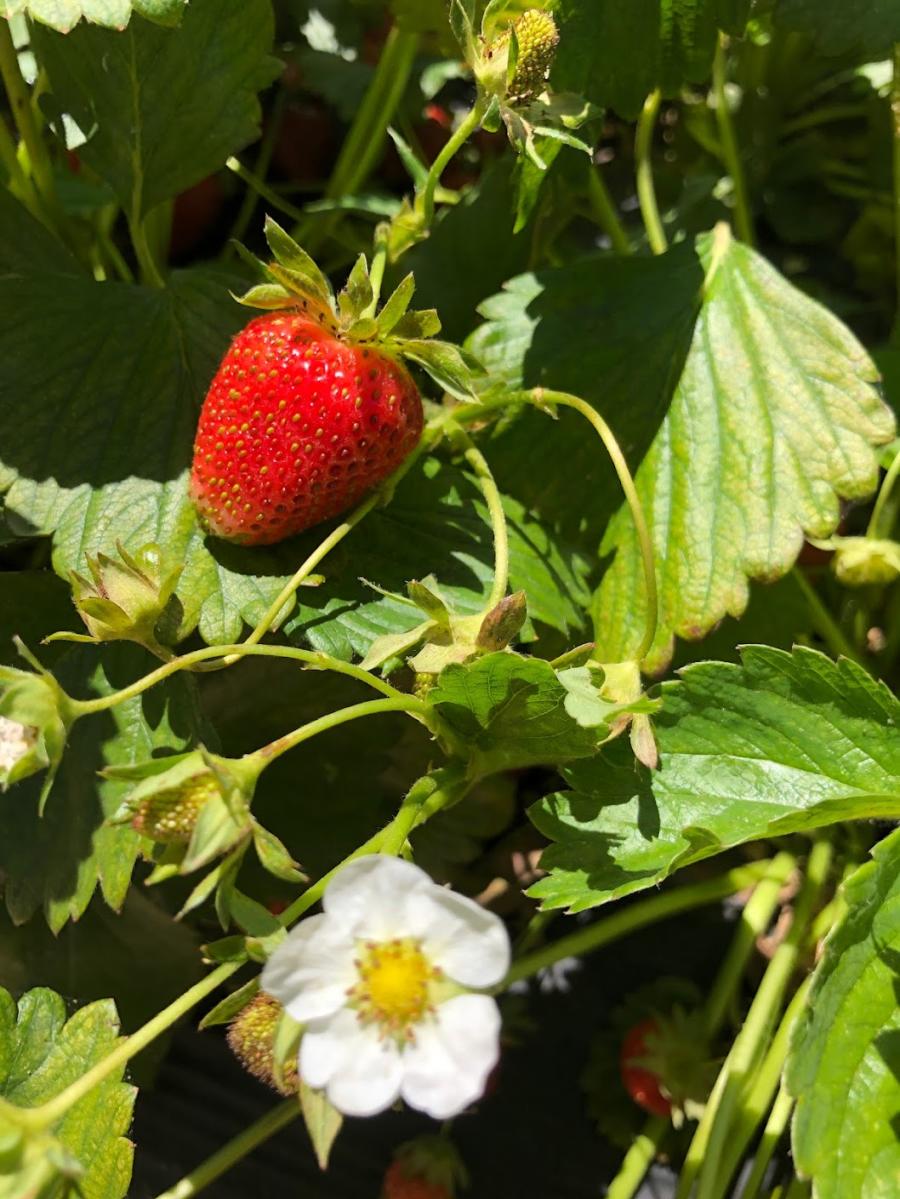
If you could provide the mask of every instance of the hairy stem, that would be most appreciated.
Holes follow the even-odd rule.
[[[487,460],[466,432],[458,425],[454,430],[451,425],[451,434],[462,441],[465,459],[476,475],[488,508],[493,533],[495,562],[493,583],[487,603],[487,611],[491,610],[505,597],[508,586],[509,562],[508,529],[500,493]]]
[[[603,177],[601,167],[592,163],[588,169],[588,196],[592,213],[598,224],[608,236],[614,250],[621,255],[633,254],[633,248],[619,216]]]
[[[296,1098],[291,1097],[271,1110],[230,1141],[174,1186],[159,1194],[155,1199],[189,1199],[217,1179],[261,1144],[300,1115],[300,1107]]]
[[[462,120],[435,159],[431,166],[420,196],[421,209],[426,227],[430,227],[433,221],[435,204],[435,191],[445,168],[472,133],[476,131],[480,124],[484,114],[484,105],[479,100]]]
[[[667,240],[658,208],[651,163],[651,150],[654,128],[661,100],[661,92],[657,89],[646,98],[637,126],[635,145],[637,191],[641,213],[644,221],[648,242],[654,254],[663,254],[667,248]]]
[[[746,186],[746,181],[727,95],[727,53],[728,37],[720,32],[713,64],[713,88],[716,101],[716,119],[720,134],[723,159],[732,181],[734,192],[734,215],[737,232],[741,240],[752,246],[754,242],[754,233]]]
[[[769,869],[770,862],[764,861],[733,869],[719,877],[684,886],[651,897],[599,920],[527,955],[515,962],[506,978],[497,990],[504,990],[515,982],[533,975],[564,958],[582,955],[600,948],[640,928],[725,897],[759,881]]]
[[[88,701],[71,700],[75,718],[106,710],[141,694],[179,671],[190,669],[209,660],[226,657],[236,661],[243,657],[269,657],[297,661],[314,669],[321,669],[348,676],[364,683],[392,699],[408,699],[405,694],[371,672],[318,651],[305,650],[292,647],[268,645],[262,646],[237,644],[206,647],[173,659],[126,687],[109,695]]]

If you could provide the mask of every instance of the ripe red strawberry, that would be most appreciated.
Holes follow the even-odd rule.
[[[240,302],[277,311],[255,318],[235,337],[212,382],[202,408],[194,446],[190,493],[206,528],[216,536],[249,545],[271,544],[344,512],[392,473],[418,444],[423,426],[422,399],[400,357],[413,359],[450,391],[468,392],[468,368],[461,351],[445,343],[425,340],[441,327],[434,311],[406,312],[414,289],[411,275],[401,283],[377,317],[365,257],[360,257],[337,303],[328,282],[309,257],[271,220],[265,230],[276,260],[263,269],[273,282],[253,287]]]
[[[623,1083],[631,1099],[648,1113],[664,1117],[670,1115],[672,1106],[670,1100],[661,1088],[659,1076],[652,1070],[636,1062],[651,1056],[648,1044],[660,1030],[656,1018],[649,1018],[630,1028],[623,1041],[620,1056],[620,1070]]]
[[[420,396],[405,367],[374,349],[346,344],[302,313],[286,311],[259,316],[235,337],[211,385],[202,409],[194,447],[191,495],[212,534],[254,546],[276,542],[347,510],[398,466],[418,442],[424,424]]]

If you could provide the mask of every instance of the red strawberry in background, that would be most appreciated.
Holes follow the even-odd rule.
[[[235,337],[212,382],[202,408],[195,440],[190,492],[204,526],[215,536],[247,545],[271,544],[344,512],[397,469],[417,445],[423,428],[422,399],[401,358],[417,362],[447,390],[468,394],[469,364],[458,348],[428,338],[441,327],[435,312],[407,312],[414,288],[411,275],[401,283],[377,316],[365,258],[358,259],[342,295],[335,301],[328,282],[309,257],[271,220],[265,231],[276,260],[264,268],[268,282],[251,289],[240,302],[273,310],[253,320]]]
[[[394,1160],[386,1172],[382,1186],[381,1199],[454,1199],[458,1187],[468,1186],[468,1175],[456,1148],[445,1135],[424,1135],[400,1146],[396,1151]]]
[[[623,1083],[631,1099],[648,1113],[665,1117],[670,1115],[672,1106],[670,1098],[664,1093],[659,1075],[649,1066],[641,1064],[652,1057],[650,1046],[659,1036],[659,1023],[654,1017],[641,1022],[630,1029],[623,1040],[620,1057],[620,1068]]]

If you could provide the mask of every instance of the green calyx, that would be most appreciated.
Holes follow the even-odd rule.
[[[503,599],[486,614],[462,615],[455,614],[438,589],[436,581],[431,576],[424,581],[412,581],[407,586],[408,597],[394,597],[419,609],[426,619],[405,633],[384,635],[374,641],[361,665],[368,670],[403,662],[418,675],[418,686],[426,693],[429,681],[448,665],[463,663],[481,654],[507,649],[523,626],[527,613],[525,593],[520,591]]]
[[[609,727],[608,741],[629,729],[631,746],[637,760],[652,770],[658,765],[658,751],[650,717],[660,707],[661,701],[647,696],[642,688],[639,664],[634,661],[607,663],[589,661],[581,665],[559,670],[558,677],[568,693],[565,703],[567,713],[582,726],[592,728]]]
[[[252,835],[253,829],[250,806],[262,763],[254,758],[227,759],[200,749],[185,753],[105,770],[103,777],[134,784],[124,801],[111,819],[111,823],[129,823],[141,834],[167,850],[167,863],[177,862],[177,872],[185,874],[205,865]]]
[[[895,581],[900,575],[900,543],[890,540],[865,537],[835,537],[827,544],[835,550],[832,567],[838,580],[846,586],[886,585]]]
[[[71,640],[97,642],[124,640],[137,642],[158,656],[168,658],[171,654],[164,644],[176,638],[179,613],[175,590],[182,567],[168,562],[161,548],[152,542],[132,555],[117,541],[117,558],[101,553],[87,560],[90,578],[73,571],[71,577],[74,603],[88,630],[89,636],[66,633],[55,634],[46,640]]]
[[[330,282],[311,257],[270,217],[266,217],[265,234],[274,260],[264,264],[243,250],[243,255],[265,278],[236,299],[246,306],[268,310],[291,310],[308,317],[345,342],[375,347],[393,358],[404,359],[421,367],[444,391],[462,400],[473,399],[480,367],[470,354],[447,342],[434,339],[442,326],[435,309],[410,310],[415,287],[412,273],[404,277],[380,309],[366,257],[361,254],[354,265],[343,290],[335,296]]]
[[[0,665],[0,790],[4,791],[12,784],[46,769],[48,773],[41,793],[38,809],[42,811],[63,753],[69,729],[76,718],[75,706],[56,681],[19,642],[18,648],[36,668],[37,673]]]

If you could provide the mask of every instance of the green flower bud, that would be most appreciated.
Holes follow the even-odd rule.
[[[248,1072],[273,1089],[285,1095],[295,1094],[299,1088],[299,1078],[296,1060],[288,1059],[282,1065],[282,1076],[284,1085],[280,1085],[276,1077],[274,1058],[274,1038],[283,1010],[282,1006],[273,996],[261,991],[242,1010],[231,1023],[227,1035],[227,1041],[233,1053]]]
[[[518,591],[504,598],[484,617],[477,635],[476,642],[478,648],[486,652],[493,652],[505,649],[522,628],[527,615],[527,605],[524,591]]]
[[[92,639],[98,642],[121,640],[135,641],[158,653],[162,648],[159,642],[174,639],[178,620],[178,602],[173,594],[182,568],[168,564],[159,546],[150,543],[131,555],[118,543],[118,559],[101,553],[87,560],[91,579],[72,571],[73,599]]]
[[[832,563],[834,572],[839,581],[845,585],[854,587],[875,584],[885,585],[894,582],[900,575],[900,543],[890,540],[862,537],[834,538],[836,549]]]
[[[105,777],[136,784],[112,818],[112,823],[129,823],[141,834],[162,845],[185,846],[180,872],[188,873],[227,851],[252,832],[250,805],[261,764],[258,759],[226,759],[199,749],[125,767],[111,767],[103,772]]]
[[[45,790],[45,799],[54,772],[62,757],[69,726],[74,718],[65,694],[50,674],[38,674],[0,665],[0,789],[5,790],[9,785],[47,768],[51,770]]]

